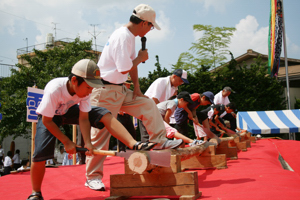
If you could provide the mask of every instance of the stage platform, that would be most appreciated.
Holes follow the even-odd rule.
[[[213,200],[242,200],[240,199],[263,200],[294,200],[300,198],[300,141],[293,141],[269,139],[262,139],[253,144],[246,152],[238,152],[238,160],[228,160],[227,164],[229,168],[218,170],[214,169],[202,170],[188,170],[188,171],[198,171],[199,190],[203,195],[198,199]],[[120,174],[124,173],[124,166],[122,158],[114,157],[108,157],[104,164],[104,176],[103,181],[107,188],[106,192],[94,191],[89,189],[84,186],[85,180],[85,165],[67,166],[63,166],[56,168],[47,168],[42,188],[43,195],[46,200],[103,200],[110,196],[110,174]],[[0,178],[0,197],[4,200],[25,200],[31,192],[30,172],[21,173],[8,175]],[[280,153],[294,171],[283,170],[281,164],[278,159]],[[170,196],[155,196],[151,197],[133,197],[129,199],[155,199],[159,198],[178,199],[178,197]]]

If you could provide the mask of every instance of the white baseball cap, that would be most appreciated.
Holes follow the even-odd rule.
[[[99,67],[97,65],[93,60],[87,59],[81,59],[83,60],[79,60],[72,68],[72,69],[71,73],[78,76],[83,78],[88,85],[95,88],[98,88],[103,86],[103,84],[101,80]]]
[[[142,20],[149,22],[151,22],[156,29],[161,30],[161,29],[155,21],[156,15],[156,14],[153,8],[148,5],[144,4],[141,4],[136,7],[133,9],[137,12],[132,14]]]

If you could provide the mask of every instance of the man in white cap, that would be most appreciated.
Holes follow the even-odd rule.
[[[155,21],[156,13],[150,6],[143,4],[139,4],[134,10],[128,23],[124,26],[118,29],[113,32],[104,48],[98,63],[101,73],[101,77],[105,86],[92,91],[91,98],[91,105],[107,108],[115,118],[120,110],[143,121],[146,127],[150,137],[150,141],[158,144],[154,147],[159,149],[176,148],[182,144],[183,140],[168,140],[166,137],[166,130],[160,113],[156,105],[153,100],[145,97],[142,93],[139,86],[137,66],[142,62],[148,60],[148,50],[139,50],[138,54],[136,57],[135,46],[135,37],[139,36],[143,37],[151,30],[155,28],[161,30]],[[87,156],[86,165],[86,176],[87,180],[85,184],[89,189],[104,191],[105,187],[101,180],[103,176],[103,162],[107,156]],[[106,128],[100,129],[92,128],[91,133],[91,140],[93,145],[98,149],[108,149],[109,145],[110,134]],[[135,89],[132,91],[124,86],[123,84],[127,79],[129,73]]]
[[[166,77],[162,77],[155,80],[149,87],[145,93],[146,96],[153,99],[156,104],[161,103],[159,102],[167,101],[170,97],[174,95],[175,91],[177,91],[179,86],[183,84],[189,84],[188,80],[187,79],[187,73],[185,70],[181,69],[175,69],[172,75]],[[141,142],[145,142],[149,141],[149,136],[145,127],[141,121],[139,121],[139,125],[141,137]]]

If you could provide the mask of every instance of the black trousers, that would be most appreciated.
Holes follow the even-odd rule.
[[[190,137],[188,135],[189,126],[188,128],[188,120],[187,120],[183,122],[178,124],[176,122],[175,126],[175,130],[176,128],[178,132],[186,136],[186,137]]]

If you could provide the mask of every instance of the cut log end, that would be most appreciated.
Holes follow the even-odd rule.
[[[128,165],[130,169],[134,172],[139,173],[137,174],[142,174],[147,168],[149,164],[149,155],[145,152],[136,152],[132,154],[131,154],[129,158],[128,159]]]

